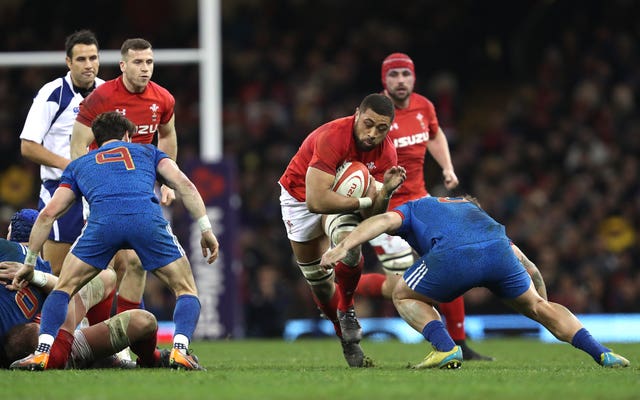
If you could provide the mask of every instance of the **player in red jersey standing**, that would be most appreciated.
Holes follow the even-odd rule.
[[[379,94],[372,94],[364,98],[354,115],[338,119],[322,125],[307,136],[279,180],[281,191],[280,201],[283,220],[292,249],[300,270],[310,286],[315,302],[323,314],[333,323],[336,334],[340,337],[346,362],[352,367],[369,367],[371,363],[360,347],[362,331],[355,314],[353,303],[353,295],[362,271],[363,259],[358,247],[332,269],[321,268],[320,263],[322,255],[332,243],[337,243],[361,220],[354,212],[387,206],[389,197],[405,178],[404,169],[396,166],[397,162],[396,152],[391,141],[387,136],[394,117],[394,106],[388,98]],[[346,161],[359,161],[366,165],[372,177],[384,183],[377,193],[375,185],[371,185],[365,198],[351,198],[335,193],[332,188],[337,168]],[[323,228],[323,215],[332,214],[331,229]]]
[[[177,154],[177,140],[174,110],[175,100],[169,91],[151,80],[154,68],[154,58],[151,44],[143,38],[126,39],[121,46],[120,76],[101,85],[99,90],[95,90],[80,105],[80,110],[73,128],[71,139],[71,160],[87,153],[89,145],[91,150],[97,148],[91,126],[94,119],[101,113],[112,111],[119,112],[136,125],[137,131],[131,138],[132,142],[149,144],[157,133],[157,147],[175,161]],[[145,285],[146,273],[134,251],[130,250],[121,250],[116,257],[116,269],[121,277],[117,300],[117,312],[139,308]],[[161,204],[166,206],[171,204],[175,197],[174,190],[162,184],[161,189]]]
[[[427,150],[442,169],[445,187],[449,189],[455,188],[459,183],[452,163],[447,139],[438,122],[434,105],[426,98],[414,92],[415,78],[414,63],[408,55],[401,53],[393,53],[383,60],[381,75],[385,95],[393,101],[395,108],[395,119],[390,129],[389,136],[396,148],[399,164],[407,170],[407,179],[390,200],[390,209],[408,201],[428,196],[424,176],[424,167]],[[414,262],[414,256],[411,247],[400,237],[383,234],[370,242],[386,274],[363,274],[356,292],[360,295],[390,299],[393,288],[402,275]],[[463,297],[459,297],[451,302],[441,304],[439,310],[445,317],[447,329],[456,343],[461,346],[465,360],[492,360],[492,358],[480,355],[468,347],[464,327],[465,314]]]

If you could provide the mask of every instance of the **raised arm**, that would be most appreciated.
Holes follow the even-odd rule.
[[[159,163],[157,169],[158,173],[164,178],[170,188],[174,189],[179,193],[186,208],[189,212],[193,219],[197,221],[200,227],[202,236],[201,241],[202,253],[205,258],[209,251],[208,263],[212,263],[218,256],[218,241],[212,231],[212,226],[206,213],[206,209],[203,200],[194,184],[188,178],[178,167],[175,162],[169,158],[164,158]]]
[[[91,128],[77,121],[75,121],[73,127],[70,144],[70,149],[71,159],[73,160],[87,153],[88,151],[88,147],[95,138]]]

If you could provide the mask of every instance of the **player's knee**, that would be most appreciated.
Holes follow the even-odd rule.
[[[136,327],[143,336],[147,336],[156,334],[158,326],[157,321],[153,314],[145,310],[136,309],[138,310],[128,310],[131,314],[130,319],[130,325],[135,325]]]
[[[413,254],[412,249],[408,248],[399,252],[390,253],[386,253],[376,254],[384,270],[387,275],[399,275],[403,274],[406,270],[412,266],[414,262],[414,258]]]
[[[314,286],[321,285],[332,280],[334,275],[334,269],[325,269],[320,266],[320,260],[316,260],[308,263],[304,263],[298,262],[298,265],[304,277],[307,281],[309,285]]]
[[[352,213],[346,213],[342,214],[335,214],[327,216],[323,227],[326,235],[330,240],[332,245],[335,245],[341,241],[352,231],[353,231],[362,220],[359,215]]]

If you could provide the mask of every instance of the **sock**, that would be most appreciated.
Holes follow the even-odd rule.
[[[189,341],[189,337],[188,339],[185,335],[179,334],[178,334],[174,336],[173,341],[173,348],[175,348],[181,350],[186,350],[188,349]]]
[[[446,303],[441,303],[438,308],[441,313],[445,318],[446,326],[447,331],[454,341],[464,341],[466,337],[464,326],[465,311],[464,304],[464,298],[461,296],[450,302]]]
[[[197,324],[199,318],[201,306],[198,297],[191,295],[182,295],[177,298],[173,316],[175,326],[174,337],[177,335],[183,335],[190,341]]]
[[[587,353],[598,363],[600,363],[600,358],[601,354],[607,352],[612,351],[604,346],[593,338],[589,332],[586,328],[582,328],[575,334],[571,342],[573,346]]]
[[[64,369],[71,353],[74,336],[73,334],[63,329],[60,329],[50,350],[50,357],[47,365],[47,369]]]
[[[313,299],[317,306],[324,315],[333,323],[334,329],[338,337],[342,337],[341,329],[338,321],[337,314],[337,309],[339,297],[339,293],[337,288],[328,303],[321,303],[317,297],[312,293]],[[338,285],[336,283],[336,288]]]
[[[94,306],[87,312],[86,317],[89,321],[89,325],[93,325],[99,322],[109,319],[112,310],[114,297],[116,292],[115,287],[114,290],[104,299]]]
[[[336,280],[339,284],[335,287],[340,293],[338,304],[338,309],[343,312],[346,312],[349,307],[353,306],[353,300],[356,288],[361,275],[364,263],[364,259],[362,256],[357,266],[352,267],[347,265],[341,261],[337,262],[334,268]]]
[[[368,273],[361,276],[357,287],[355,293],[358,295],[373,298],[382,298],[382,286],[386,279],[386,275],[378,273]]]
[[[454,342],[445,329],[444,324],[439,320],[434,320],[425,325],[422,331],[422,334],[425,339],[432,344],[437,351],[446,352],[452,350],[456,344]]]
[[[42,308],[41,316],[40,335],[45,334],[49,335],[53,338],[56,336],[60,327],[63,323],[66,317],[70,296],[65,292],[58,290],[54,290],[49,295],[45,301]]]
[[[156,349],[157,341],[157,329],[146,338],[130,343],[130,348],[138,357],[137,364],[143,367],[154,367],[160,364],[160,352]]]
[[[141,303],[125,299],[119,294],[118,293],[116,304],[117,302],[117,306],[116,313],[118,314],[126,310],[139,309]]]

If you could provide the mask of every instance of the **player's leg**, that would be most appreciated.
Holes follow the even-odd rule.
[[[65,266],[61,271],[60,276],[56,285],[43,304],[40,331],[37,348],[33,354],[15,362],[11,366],[12,369],[42,370],[47,367],[49,357],[49,353],[59,329],[65,321],[71,297],[84,285],[101,271],[84,262],[77,257],[73,253],[69,253],[66,259]]]
[[[348,343],[359,343],[362,338],[362,329],[357,319],[353,300],[355,293],[362,271],[364,263],[364,259],[361,252],[361,247],[358,246],[348,252],[346,257],[335,264],[334,268],[336,289],[339,293],[337,308],[337,313],[342,335],[342,339]],[[328,237],[332,247],[342,241],[361,221],[361,217],[353,213],[343,213],[323,216],[322,221],[325,234]]]
[[[446,330],[435,307],[437,303],[429,297],[419,293],[408,286],[404,279],[400,279],[393,293],[393,302],[401,317],[413,328],[417,331],[433,346],[433,350],[419,363],[412,367],[417,369],[430,368],[453,369],[461,367],[462,353]],[[414,267],[406,273],[414,272]]]
[[[70,365],[74,368],[84,368],[94,365],[94,362],[105,359],[110,362],[114,354],[129,346],[139,357],[139,364],[147,367],[160,366],[160,352],[156,349],[157,331],[157,321],[152,314],[144,310],[130,310],[116,315],[105,321],[76,331],[76,339],[74,343]],[[130,364],[117,362],[115,367],[131,366]]]
[[[565,307],[559,304],[547,301],[540,297],[532,282],[528,289],[522,294],[514,299],[505,300],[506,303],[522,314],[540,323],[552,333],[557,339],[571,344],[575,347],[589,354],[596,362],[605,367],[629,367],[629,361],[613,352],[594,339],[577,318]]]
[[[42,250],[42,258],[50,262],[52,274],[58,276],[62,267],[63,262],[71,247],[71,243],[66,243],[54,241],[49,239],[44,244]]]
[[[479,361],[494,361],[493,357],[486,356],[478,353],[469,346],[466,339],[466,334],[464,322],[465,320],[465,306],[463,296],[460,296],[452,301],[440,303],[438,307],[439,311],[444,317],[447,330],[453,339],[455,343],[461,347],[463,354],[464,361],[474,360]]]
[[[385,273],[383,282],[377,275],[382,274],[364,274],[357,290],[357,294],[374,294],[379,293],[385,298],[391,298],[391,294],[404,272],[414,264],[414,252],[410,245],[404,240],[398,236],[382,234],[369,242],[372,246]],[[466,334],[464,324],[465,316],[464,299],[460,297],[452,301],[440,303],[437,308],[444,318],[447,330],[454,342],[462,348],[464,360],[477,360],[490,361],[494,358],[479,354],[470,348],[466,340]]]
[[[117,313],[132,309],[136,309],[140,308],[144,292],[146,281],[146,273],[138,256],[134,250],[119,250],[114,259],[115,268],[119,276],[117,299]]]
[[[173,368],[182,368],[191,370],[196,369],[203,369],[199,364],[197,358],[190,352],[188,348],[200,314],[200,304],[197,294],[197,290],[190,265],[185,255],[165,266],[152,271],[159,279],[172,289],[176,297],[176,303],[174,311],[174,318],[175,328],[170,363]]]

